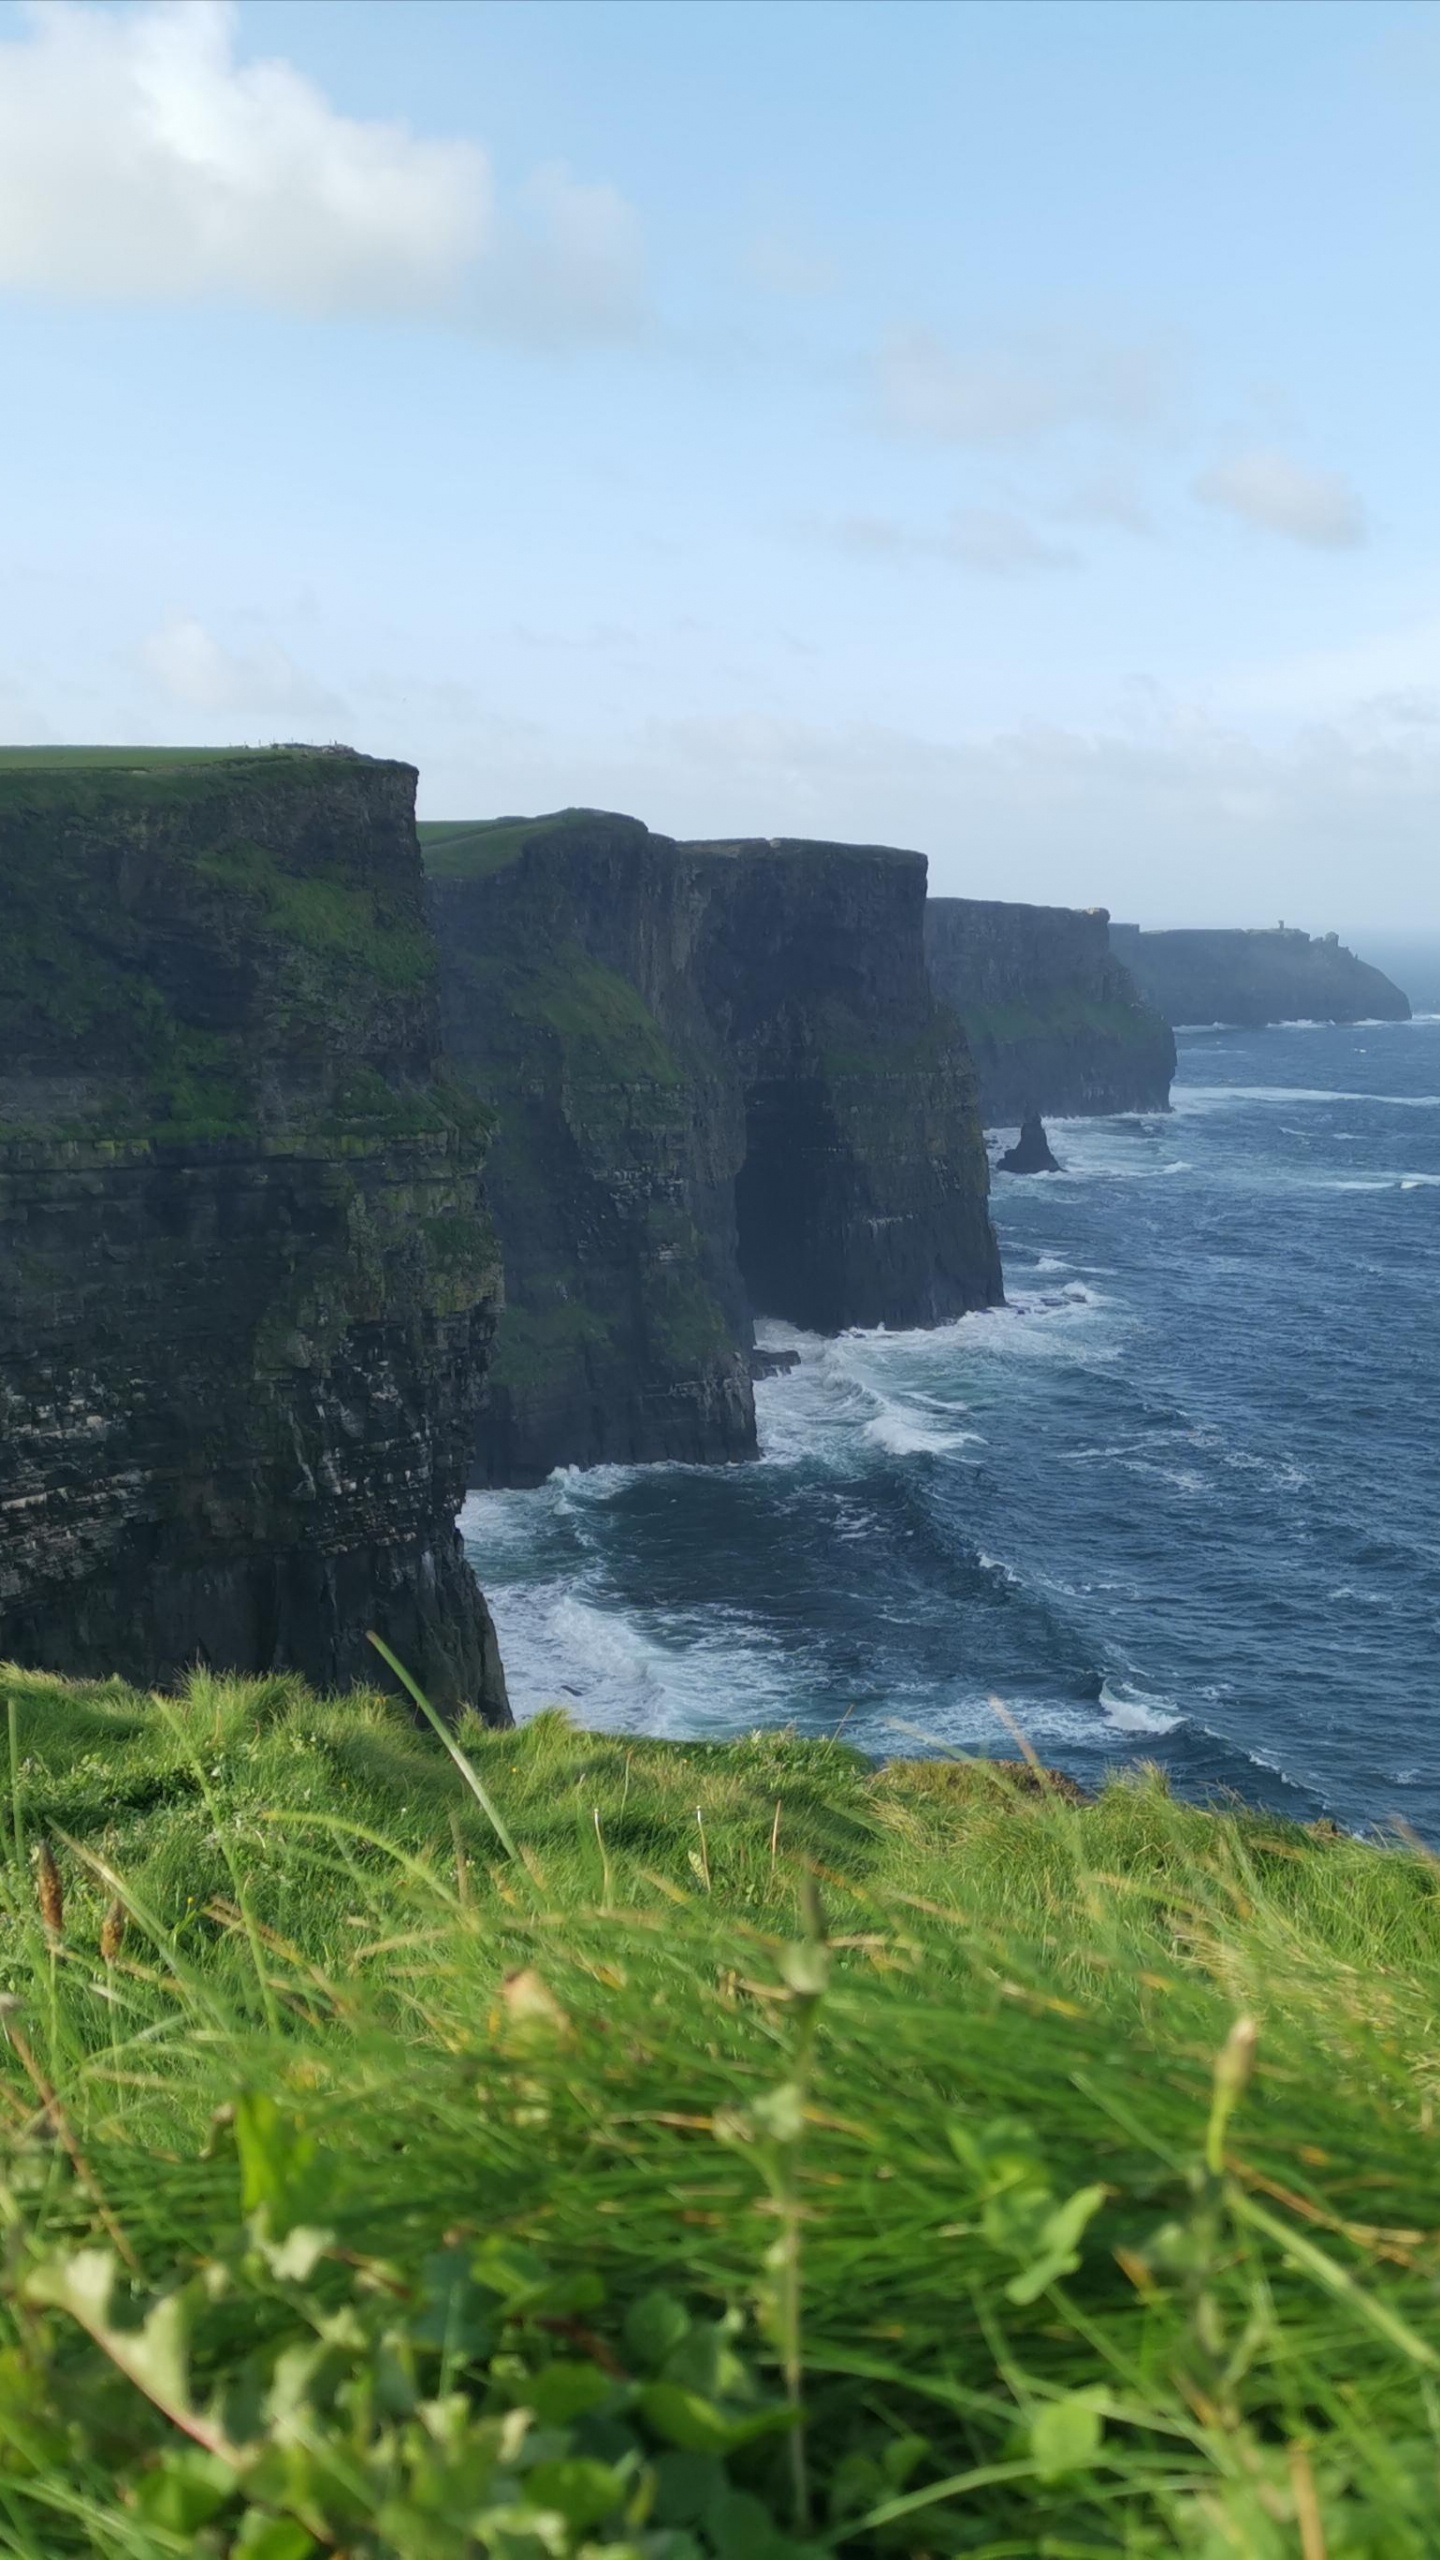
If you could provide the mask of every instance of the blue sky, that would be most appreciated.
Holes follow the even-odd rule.
[[[921,845],[938,889],[1099,904],[1142,920],[1440,929],[1439,11],[1425,5],[891,0],[438,0],[181,0],[181,6],[0,8],[0,318],[6,352],[0,734],[13,740],[337,737],[418,763],[424,814],[458,816],[586,802],[627,808],[676,833],[802,832]]]

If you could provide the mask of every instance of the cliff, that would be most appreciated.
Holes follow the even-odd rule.
[[[628,818],[574,810],[546,819],[422,828],[440,951],[446,1052],[498,1121],[487,1181],[503,1248],[506,1301],[475,1449],[476,1482],[533,1482],[557,1464],[659,1458],[722,1460],[753,1455],[752,1313],[777,1315],[809,1329],[937,1323],[1001,1295],[972,1075],[957,1026],[928,990],[923,959],[924,860],[916,854],[797,842],[677,843]]]
[[[1143,931],[1127,924],[1111,927],[1113,944],[1145,996],[1172,1025],[1223,1023],[1253,1027],[1288,1021],[1409,1020],[1409,999],[1384,975],[1339,944],[1335,933],[1316,939],[1296,929]]]
[[[932,897],[925,913],[925,946],[932,984],[962,1019],[979,1078],[982,1111],[987,1124],[1010,1125],[1034,1113],[1075,1116],[1167,1109],[1176,1053],[1169,1025],[1141,995],[1128,969],[1113,952],[1107,911],[1034,906],[1009,902]]]
[[[376,1626],[445,1707],[472,1700],[493,1721],[509,1720],[493,1632],[454,1528],[498,1278],[478,1183],[485,1127],[472,1101],[437,1079],[437,979],[413,825],[413,770],[330,751],[168,755],[120,751],[0,755],[0,913],[0,1654],[40,1668],[166,1685],[196,1659],[244,1672],[294,1667],[322,1688],[382,1676],[364,1634]]]

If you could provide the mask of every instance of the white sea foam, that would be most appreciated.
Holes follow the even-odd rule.
[[[1281,1086],[1207,1085],[1177,1083],[1172,1094],[1172,1109],[1178,1115],[1209,1114],[1239,1102],[1284,1105],[1372,1104],[1411,1109],[1440,1109],[1440,1095],[1400,1095],[1359,1090]]]
[[[923,1416],[911,1407],[882,1398],[882,1408],[863,1428],[864,1438],[894,1455],[923,1454],[943,1454],[973,1442],[983,1445],[983,1435],[972,1430],[949,1428]]]
[[[976,1559],[981,1569],[999,1578],[1012,1588],[1023,1588],[1021,1575],[1004,1560],[992,1555],[984,1550],[978,1550]]]
[[[1108,1726],[1118,1732],[1162,1734],[1176,1729],[1184,1720],[1171,1701],[1150,1695],[1133,1684],[1106,1678],[1100,1687],[1100,1702]]]

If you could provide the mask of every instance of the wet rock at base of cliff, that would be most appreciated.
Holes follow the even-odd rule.
[[[1029,1175],[1058,1172],[1062,1169],[1052,1153],[1041,1116],[1031,1113],[1024,1119],[1017,1142],[999,1156],[997,1170],[1016,1175]]]
[[[434,951],[424,916],[410,768],[320,750],[0,756],[0,1505],[0,1656],[63,1673],[172,1686],[196,1663],[249,1675],[293,1668],[321,1689],[391,1683],[365,1636],[380,1632],[441,1708],[510,1721],[493,1626],[454,1529],[498,1289],[498,1262],[479,1187],[485,1131],[472,1102],[439,1081]]]

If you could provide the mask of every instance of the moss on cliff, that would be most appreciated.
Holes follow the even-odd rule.
[[[100,750],[0,759],[0,887],[7,925],[0,947],[0,998],[9,1037],[0,1072],[0,1136],[154,1136],[159,1143],[251,1138],[296,1104],[277,1066],[307,1054],[310,1084],[325,1084],[331,1059],[343,1074],[358,1048],[391,1047],[384,1024],[433,987],[437,962],[412,873],[378,856],[360,778],[368,771],[401,778],[409,769],[299,749],[197,756]],[[181,956],[203,947],[203,967]]]
[[[535,817],[508,816],[485,822],[455,821],[421,821],[418,832],[430,876],[438,880],[481,879],[514,865],[528,848],[571,834],[591,836],[597,826],[619,826],[643,837],[646,832],[640,822],[585,808],[571,808]]]
[[[429,1654],[441,1694],[505,1705],[492,1636],[453,1531],[499,1272],[477,1181],[490,1119],[479,1101],[437,1074],[437,972],[413,827],[413,770],[324,750],[148,758],[122,751],[0,762],[0,1013],[0,1387],[10,1479],[27,1531],[0,1554],[0,1631],[22,1656],[72,1669],[100,1660],[159,1681],[200,1654],[244,1668],[295,1662],[324,1683],[353,1674],[376,1622],[415,1660]]]
[[[1002,1048],[1032,1041],[1067,1040],[1094,1033],[1108,1040],[1145,1048],[1153,1041],[1153,1021],[1146,1011],[1131,1004],[1066,991],[1049,995],[1042,1001],[966,1005],[964,1017],[966,1031],[973,1047],[986,1042]]]
[[[432,937],[418,924],[400,924],[371,883],[332,877],[316,877],[286,868],[267,847],[239,838],[198,856],[194,867],[200,877],[235,895],[253,928],[340,971],[363,970],[388,987],[408,989],[424,985],[435,974],[436,956]]]
[[[508,1307],[501,1318],[490,1368],[490,1386],[518,1391],[542,1390],[577,1355],[614,1348],[612,1329],[597,1315],[579,1303],[567,1300],[549,1307]]]

